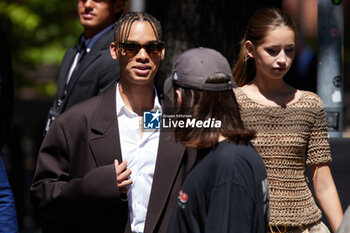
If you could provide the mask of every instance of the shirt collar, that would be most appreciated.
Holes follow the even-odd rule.
[[[154,86],[155,97],[154,101],[154,105],[152,111],[157,111],[157,110],[161,111],[162,109],[161,105],[160,104],[156,88]]]
[[[100,37],[114,26],[114,24],[113,24],[109,26],[103,30],[92,37],[87,39],[86,40],[83,34],[81,40],[83,40],[85,43],[86,47],[86,51],[89,52],[90,52],[91,49],[95,43]]]
[[[127,108],[120,94],[119,89],[119,83],[120,85],[119,81],[116,86],[117,86],[116,89],[116,112],[117,116],[120,116],[122,113],[137,114]],[[161,111],[162,109],[161,105],[160,104],[156,88],[154,87],[155,96],[154,101],[154,105],[152,111],[157,111],[157,110]]]

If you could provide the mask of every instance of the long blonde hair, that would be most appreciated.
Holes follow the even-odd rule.
[[[254,60],[248,56],[245,46],[245,42],[248,40],[251,41],[254,46],[258,46],[263,43],[263,41],[268,32],[282,26],[286,26],[290,28],[296,35],[296,26],[294,21],[282,10],[275,8],[261,8],[256,11],[250,19],[244,35],[241,41],[241,47],[238,59],[232,71],[236,84],[240,87],[250,82],[254,79],[256,72]]]

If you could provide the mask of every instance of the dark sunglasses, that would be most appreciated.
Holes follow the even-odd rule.
[[[121,49],[121,52],[131,55],[135,55],[139,52],[141,48],[144,48],[149,55],[155,55],[160,53],[164,47],[165,46],[164,42],[160,42],[154,41],[155,42],[150,42],[146,44],[142,45],[138,43],[134,42],[132,42],[118,43],[118,48]]]

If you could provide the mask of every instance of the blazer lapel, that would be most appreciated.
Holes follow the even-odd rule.
[[[101,52],[99,51],[94,51],[92,50],[84,56],[79,66],[78,70],[74,71],[71,76],[69,83],[68,82],[67,97],[65,98],[69,98],[75,85],[81,76],[81,75],[91,63],[95,60],[100,56],[101,56]]]
[[[120,142],[118,124],[116,113],[116,103],[115,99],[116,91],[116,85],[112,85],[105,93],[101,95],[100,101],[98,107],[95,118],[92,124],[91,131],[90,142],[90,147],[95,160],[98,167],[101,166],[113,163],[114,159],[118,159],[120,163],[122,160]]]
[[[165,207],[175,180],[176,175],[181,164],[182,158],[186,147],[181,144],[175,142],[173,138],[173,132],[166,131],[165,133],[163,129],[161,129],[157,158],[153,181],[150,198],[147,211],[146,222],[144,232],[153,232],[164,208]]]
[[[173,136],[173,132],[161,129],[158,150],[156,163],[151,193],[148,207],[144,232],[153,232],[167,202],[185,151],[185,146],[179,143],[175,143]],[[118,123],[116,115],[116,85],[112,85],[106,92],[101,95],[96,116],[92,124],[90,140],[90,147],[96,162],[97,166],[101,166],[112,163],[115,158],[120,162],[122,161]],[[130,232],[130,222],[128,222],[125,232]]]
[[[99,38],[95,43],[91,49],[91,51],[84,56],[79,66],[78,70],[77,70],[73,72],[69,82],[67,92],[67,96],[66,98],[68,99],[72,92],[72,90],[79,79],[80,79],[81,75],[91,63],[93,63],[97,58],[101,56],[101,50],[103,50],[107,49],[112,41],[113,35],[114,27],[108,31]]]
[[[67,51],[67,53],[65,56],[61,65],[61,70],[59,74],[58,82],[58,86],[57,95],[59,98],[63,95],[67,78],[68,74],[74,59],[78,50],[76,45]]]

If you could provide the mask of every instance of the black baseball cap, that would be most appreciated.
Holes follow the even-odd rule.
[[[168,77],[164,84],[164,89],[165,93],[169,92],[173,85],[185,88],[201,90],[214,91],[219,91],[230,90],[236,86],[233,80],[232,72],[229,64],[226,58],[222,54],[215,50],[208,48],[199,47],[201,48],[195,48],[188,50],[179,56],[175,63],[173,68],[172,75]],[[221,73],[231,78],[231,81],[224,83],[206,83],[208,78],[217,73]]]

